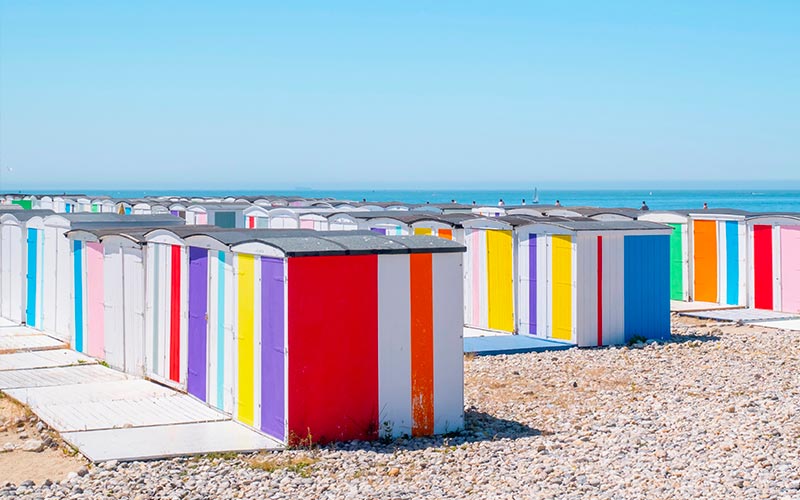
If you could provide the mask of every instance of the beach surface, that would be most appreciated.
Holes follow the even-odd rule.
[[[0,462],[0,497],[151,498],[577,498],[585,499],[646,498],[800,498],[800,362],[800,332],[674,318],[673,341],[632,348],[572,349],[567,351],[465,358],[466,431],[451,436],[370,443],[360,442],[243,456],[214,456],[90,466],[86,475],[65,475],[81,462],[62,453],[63,467],[51,468],[53,485],[42,486],[43,475],[36,475],[35,485],[19,486],[21,475],[9,476],[7,461]],[[45,457],[36,453],[13,451],[11,457]],[[11,406],[2,404],[2,419],[8,421]],[[10,431],[0,435],[0,446]]]

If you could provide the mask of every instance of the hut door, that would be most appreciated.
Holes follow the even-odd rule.
[[[764,309],[771,310],[773,307],[773,274],[772,263],[773,259],[772,238],[772,225],[756,225],[753,227],[754,247],[754,274],[755,296],[755,307],[759,309]]]
[[[781,309],[787,312],[800,313],[800,226],[781,227],[781,230],[781,305]]]
[[[188,371],[187,388],[188,392],[201,400],[206,401],[207,336],[208,326],[208,251],[201,248],[189,247],[189,300],[188,349]]]
[[[284,261],[280,259],[261,257],[261,355],[262,363],[261,386],[261,430],[281,441],[285,439],[285,415],[284,370],[285,366],[284,325]]]
[[[718,302],[718,290],[717,261],[718,257],[717,242],[717,226],[716,221],[697,220],[693,223],[694,231],[694,301]]]
[[[37,247],[38,233],[36,229],[28,229],[27,246],[27,273],[26,277],[27,285],[26,322],[29,326],[36,326],[37,286],[36,288],[37,278]]]
[[[684,300],[683,291],[683,237],[682,228],[683,224],[669,224],[673,229],[670,238],[670,299],[680,301]]]
[[[104,291],[103,304],[103,324],[109,326],[108,331],[104,333],[104,359],[110,366],[121,370],[125,368],[124,357],[124,345],[125,327],[123,311],[123,291],[124,287],[121,248],[119,244],[107,244],[103,246],[104,255],[103,268]]]

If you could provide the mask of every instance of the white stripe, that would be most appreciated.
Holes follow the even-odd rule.
[[[598,270],[597,261],[597,236],[584,236],[580,234],[574,237],[577,247],[577,263],[576,267],[577,273],[575,280],[577,284],[576,300],[574,302],[575,313],[577,317],[576,334],[575,339],[578,346],[597,346],[597,274]]]
[[[463,330],[460,322],[461,312],[463,308],[461,289],[463,285],[460,253],[433,254],[432,272],[433,276],[433,323],[434,373],[434,433],[443,434],[463,428],[464,423],[463,404],[464,400],[463,389],[464,385],[463,372]]]
[[[254,257],[254,263],[253,270],[254,274],[253,287],[254,285],[253,297],[254,303],[252,308],[253,312],[253,358],[253,375],[254,379],[253,384],[253,427],[257,429],[261,429],[261,410],[262,406],[261,395],[262,371],[261,346],[262,342],[261,323],[262,306],[261,295],[262,269],[260,257]]]
[[[411,435],[413,420],[411,402],[411,339],[410,294],[410,257],[406,255],[378,255],[378,339],[379,397],[378,414],[379,432],[381,436],[397,437],[404,435]],[[461,309],[456,324],[461,324]],[[462,357],[463,347],[459,347],[458,352]]]
[[[602,284],[603,304],[603,345],[619,345],[625,343],[624,326],[624,236],[618,235],[603,236],[603,280]]]

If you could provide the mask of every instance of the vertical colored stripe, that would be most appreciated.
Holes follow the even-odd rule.
[[[510,332],[514,332],[513,301],[513,259],[512,236],[510,231],[491,230],[486,232],[488,288],[488,308],[489,312],[488,323],[489,328]]]
[[[717,230],[716,221],[697,220],[693,222],[694,260],[694,301],[718,302],[717,246]]]
[[[104,322],[105,318],[104,295],[104,278],[103,271],[104,257],[102,244],[93,242],[86,242],[86,251],[87,283],[92,284],[87,289],[87,354],[101,359],[105,357],[104,340]]]
[[[738,229],[739,223],[735,221],[726,221],[726,257],[727,285],[726,296],[728,305],[739,305],[739,238]]]
[[[537,280],[537,235],[530,235],[529,240],[529,253],[528,257],[529,263],[529,299],[528,303],[529,313],[529,333],[533,335],[537,335],[537,316],[538,312],[537,305],[537,291],[538,287]]]
[[[224,251],[218,251],[218,271],[217,318],[217,358],[216,362],[217,378],[216,384],[217,388],[216,394],[217,398],[216,405],[220,409],[224,407],[225,342],[225,284],[226,268],[225,263],[226,259],[226,255]]]
[[[552,261],[552,338],[570,341],[572,336],[572,237],[567,235],[554,235],[551,237]]]
[[[452,230],[448,229],[439,229],[437,232],[437,236],[444,239],[450,240],[454,239],[453,238]]]
[[[682,230],[683,224],[667,224],[673,229],[670,236],[670,299],[679,301],[684,300],[683,289],[683,237]]]
[[[284,315],[284,261],[281,259],[262,257],[261,262],[261,357],[262,361],[261,386],[261,431],[281,441],[285,440],[285,400]]]
[[[37,257],[38,233],[36,229],[27,229],[27,284],[26,323],[30,326],[36,326],[36,315],[37,275]]]
[[[379,234],[386,235],[386,229],[377,227],[373,227],[375,228],[370,228],[371,231]]]
[[[414,230],[414,234],[417,235],[432,235],[432,229],[430,228],[426,228],[422,227],[420,228],[415,228]]]
[[[153,301],[152,305],[153,321],[152,329],[153,333],[152,371],[155,375],[159,373],[159,312],[161,307],[160,296],[160,287],[161,271],[160,252],[161,244],[155,244],[151,246],[154,264],[153,269]]]
[[[74,320],[75,342],[74,347],[77,352],[84,352],[84,336],[83,313],[84,300],[83,287],[83,257],[82,242],[78,240],[73,240],[74,288]]]
[[[597,236],[597,346],[603,346],[603,236]]]
[[[432,254],[411,254],[410,259],[410,289],[411,299],[410,303],[411,321],[411,366],[412,414],[413,418],[412,435],[416,436],[433,434],[433,384],[434,380],[433,363],[433,335]]]
[[[754,262],[755,308],[770,310],[773,308],[773,271],[772,226],[768,225],[753,225],[754,247]]]
[[[378,255],[328,256],[288,258],[288,297],[287,301],[288,347],[292,357],[288,367],[288,408],[290,436],[322,442],[336,440],[377,439],[380,419],[378,369]],[[337,293],[331,294],[329,288],[319,283],[336,283]]]
[[[170,295],[170,315],[169,370],[169,378],[175,382],[179,382],[181,369],[180,360],[181,347],[180,342],[181,305],[180,297],[181,293],[181,247],[177,245],[171,245],[171,272]]]
[[[479,327],[481,319],[481,283],[480,260],[484,250],[480,246],[480,234],[478,230],[473,230],[470,236],[471,246],[470,250],[471,254],[471,262],[472,266],[471,273],[471,289],[472,295],[471,300],[472,308],[472,324]]]
[[[247,424],[252,425],[254,421],[254,309],[254,256],[241,254],[238,257],[238,327],[237,331],[238,349],[238,407],[237,416],[239,420]]]
[[[207,386],[207,347],[208,289],[208,250],[201,248],[189,247],[189,271],[188,282],[189,288],[188,299],[189,315],[187,347],[188,351],[187,360],[187,391],[199,399],[206,402]]]
[[[661,339],[668,338],[670,334],[669,275],[669,239],[668,235],[648,236],[629,236],[624,236],[624,313],[625,341],[629,340],[635,336],[642,336],[648,339]]]
[[[785,226],[781,228],[780,243],[781,247],[780,252],[781,292],[781,309],[787,312],[800,313],[800,226]]]

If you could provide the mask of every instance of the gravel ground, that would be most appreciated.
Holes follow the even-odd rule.
[[[677,319],[672,343],[635,348],[590,349],[466,359],[466,431],[457,436],[396,441],[388,444],[350,443],[318,449],[235,457],[208,457],[125,464],[110,463],[92,467],[52,485],[4,486],[0,477],[0,497],[51,498],[276,498],[554,498],[597,499],[712,498],[800,498],[800,362],[800,333],[741,326],[724,326]]]

